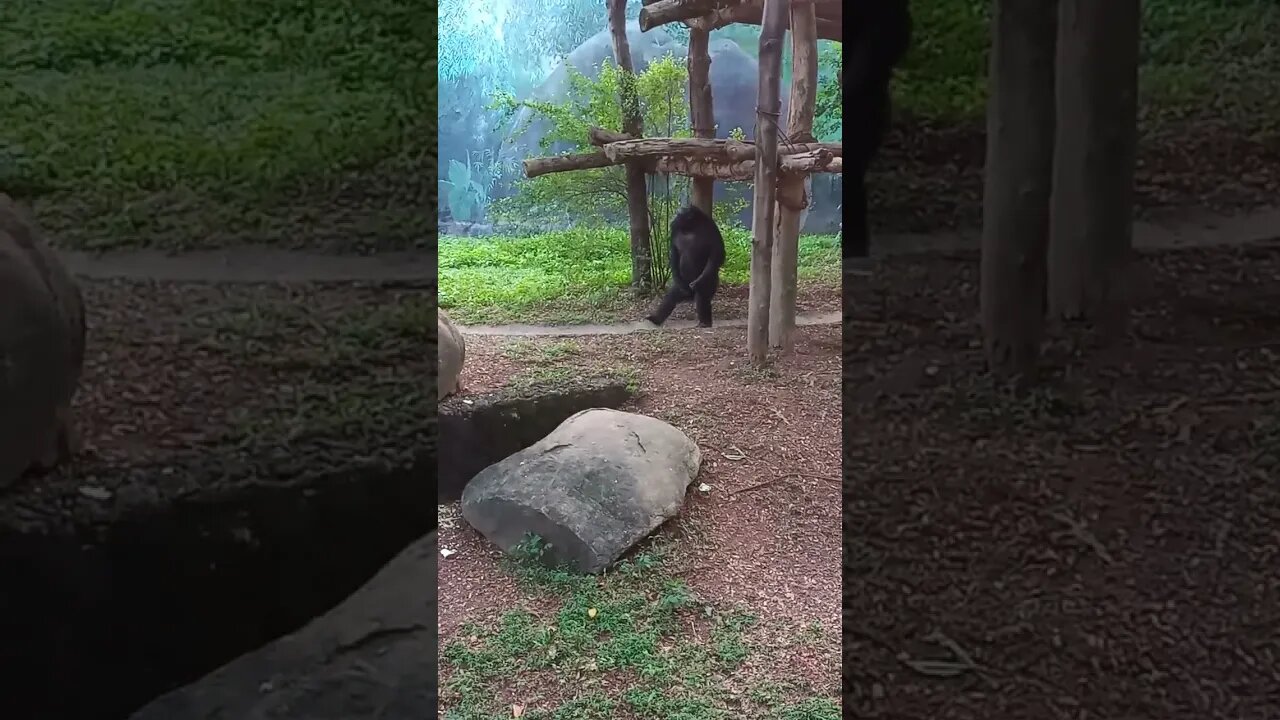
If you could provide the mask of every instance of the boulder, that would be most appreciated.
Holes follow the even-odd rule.
[[[584,378],[570,381],[548,381],[460,399],[454,398],[441,403],[438,410],[438,436],[437,495],[439,504],[457,502],[470,479],[487,467],[537,442],[574,414],[590,408],[619,407],[633,396],[626,380],[607,378]]]
[[[580,572],[596,573],[605,569],[681,509],[687,489],[700,471],[700,450],[682,431],[656,418],[609,409],[590,409],[571,416],[542,440],[479,473],[465,488],[460,509],[469,524],[508,553],[531,533],[549,543],[546,559],[555,564],[563,563]]]
[[[158,698],[135,713],[130,720],[212,720],[231,717],[237,720],[402,720],[406,718],[435,718],[438,712],[437,647],[437,538],[434,532],[410,545],[343,603],[296,632],[237,659],[192,684]]]
[[[0,489],[10,484],[29,471],[50,469],[76,450],[76,440],[70,420],[70,406],[83,369],[86,332],[83,299],[73,278],[43,239],[35,220],[7,196],[0,192]]]
[[[438,309],[438,369],[439,397],[442,399],[455,392],[459,386],[459,378],[465,358],[465,343],[462,335],[443,309]]]
[[[465,401],[455,397],[439,406],[439,454],[436,463],[436,501],[444,503],[457,501],[469,481],[488,466],[539,441],[571,416],[594,407],[618,407],[631,398],[632,393],[625,380],[610,378],[584,378],[572,380],[553,380],[467,397]]]

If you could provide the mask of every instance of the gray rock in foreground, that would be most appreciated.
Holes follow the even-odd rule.
[[[75,453],[79,444],[71,421],[71,404],[83,370],[86,336],[85,312],[81,290],[45,240],[31,213],[0,191],[0,490],[30,470],[48,471]]]
[[[681,509],[688,485],[696,478],[700,465],[700,450],[683,432],[656,418],[608,409],[590,409],[573,415],[539,442],[481,471],[465,488],[460,506],[465,520],[489,539],[508,553],[531,532],[549,543],[548,560],[565,563],[581,572],[601,572]]]
[[[538,383],[529,387],[507,389],[499,392],[460,398],[455,396],[440,403],[438,413],[437,497],[441,505],[459,500],[468,482],[487,467],[537,442],[574,414],[590,408],[622,406],[633,394],[624,379],[587,378],[570,382],[558,381]]]
[[[130,720],[399,720],[436,718],[438,710],[437,655],[437,537],[434,532],[413,543],[342,604],[295,633],[241,657],[196,682],[157,699],[134,714]]]

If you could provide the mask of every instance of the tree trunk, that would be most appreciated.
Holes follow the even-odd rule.
[[[792,174],[784,177],[778,189],[778,216],[773,257],[769,328],[770,344],[786,353],[792,349],[794,337],[798,276],[798,239],[803,213],[811,199],[806,192],[806,175]],[[793,69],[787,129],[789,142],[813,142],[812,128],[816,104],[817,77],[816,24],[814,4],[806,2],[792,5],[791,16]]]
[[[689,32],[688,65],[688,83],[692,131],[695,138],[715,139],[715,128],[712,88],[709,75],[711,62],[709,47],[710,35],[708,31],[694,29]],[[692,179],[691,204],[712,216],[713,208],[714,178],[701,177]]]
[[[645,182],[646,178],[644,162],[631,162],[626,164],[626,174],[632,265],[632,286],[638,290],[648,287],[651,276],[652,259],[651,255],[649,217]],[[643,125],[637,92],[637,85],[626,32],[625,0],[609,0],[609,21],[616,62],[620,70],[620,99],[624,132],[636,138],[643,137]]]
[[[778,118],[780,110],[780,75],[785,25],[788,20],[790,0],[765,0],[762,27],[759,43],[759,77],[757,103],[757,122],[754,139],[757,149],[753,202],[752,230],[753,234],[748,313],[748,351],[751,362],[758,367],[764,365],[768,360],[770,286],[778,170]]]
[[[1137,103],[1141,0],[1061,0],[1058,54],[1057,93],[1058,111],[1049,267],[1049,312],[1067,320],[1089,318],[1102,324],[1105,334],[1113,338],[1127,328],[1128,298],[1124,286],[1132,251],[1133,185],[1137,138]]]
[[[989,69],[989,90],[981,268],[981,313],[989,370],[1000,375],[1020,374],[1029,377],[1034,373],[1043,331],[1050,199],[1055,127],[1054,100],[1054,74],[1057,2],[1029,2],[1025,0],[996,0],[992,20],[993,41]]]

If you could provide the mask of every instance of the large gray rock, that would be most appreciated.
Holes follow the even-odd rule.
[[[438,381],[439,397],[443,399],[457,390],[459,385],[459,378],[465,359],[465,342],[461,333],[442,308],[438,310]]]
[[[345,602],[298,631],[229,663],[195,683],[158,698],[134,714],[130,720],[401,720],[408,718],[436,718],[438,710],[437,649],[437,538],[434,532],[409,546]]]
[[[609,378],[586,378],[569,381],[555,380],[506,389],[498,392],[468,396],[465,400],[455,397],[440,403],[438,409],[437,498],[441,505],[459,500],[468,482],[485,468],[537,442],[573,415],[587,409],[604,407],[615,408],[629,400],[633,393],[626,380]]]
[[[479,473],[463,492],[461,511],[469,524],[508,553],[531,533],[549,543],[548,559],[583,572],[601,572],[681,509],[688,485],[696,478],[700,465],[700,449],[683,432],[656,418],[609,409],[591,409],[573,415],[542,440]]]
[[[77,443],[70,416],[71,403],[83,369],[86,331],[82,296],[73,279],[43,239],[32,217],[4,194],[0,193],[0,489],[10,484],[30,470],[45,470],[53,467],[75,451]]]

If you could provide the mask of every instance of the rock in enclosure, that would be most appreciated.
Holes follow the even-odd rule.
[[[483,470],[465,487],[460,508],[468,523],[505,551],[510,551],[531,532],[548,542],[551,562],[564,562],[577,571],[594,573],[604,570],[681,509],[687,488],[699,474],[700,450],[682,431],[656,418],[614,410],[596,408],[577,413],[533,445]]]
[[[459,378],[465,357],[465,344],[463,336],[442,308],[438,313],[438,369],[439,397],[443,399],[457,390],[459,385]]]
[[[0,489],[11,484],[29,470],[48,470],[75,451],[76,441],[70,418],[70,405],[83,369],[86,331],[82,296],[74,280],[44,240],[33,218],[10,198],[0,192]]]

